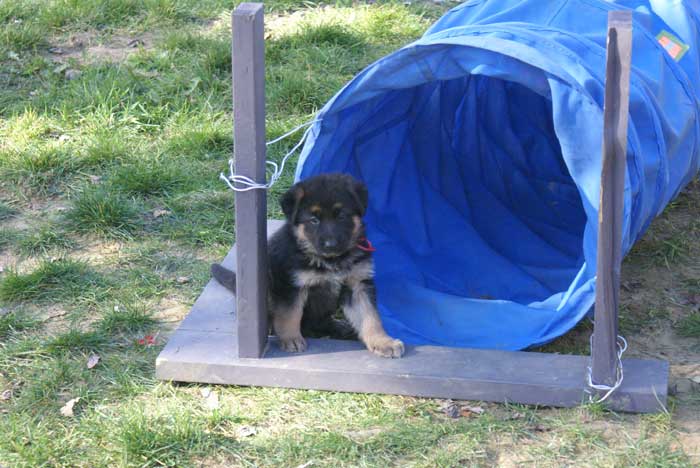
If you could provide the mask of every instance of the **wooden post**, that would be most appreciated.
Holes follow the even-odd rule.
[[[233,85],[234,150],[235,168],[237,173],[260,183],[265,183],[266,178],[264,58],[264,28],[262,3],[242,3],[232,12],[232,63]],[[267,317],[267,259],[266,190],[257,189],[244,192],[236,192],[235,206],[237,254],[236,321],[238,341],[238,358],[257,358],[263,355],[268,332]]]
[[[610,11],[608,18],[607,55],[604,105],[602,162],[597,253],[597,269],[594,334],[592,346],[592,381],[597,384],[613,386],[617,378],[617,332],[620,274],[622,255],[622,230],[626,160],[632,37],[632,15],[630,11]]]

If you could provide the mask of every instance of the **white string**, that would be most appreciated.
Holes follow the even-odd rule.
[[[610,386],[602,384],[594,384],[592,380],[592,367],[588,366],[587,383],[590,388],[601,391],[606,391],[605,395],[596,401],[603,402],[615,391],[622,385],[624,378],[624,373],[622,363],[622,356],[628,346],[627,342],[623,336],[619,335],[617,337],[617,345],[618,349],[617,356],[617,370],[616,381],[614,385]],[[593,334],[590,338],[591,348],[592,350],[592,344]]]
[[[311,130],[313,124],[320,121],[316,119],[300,125],[280,136],[266,143],[266,147],[274,144],[290,136],[303,128],[308,127],[299,141],[283,158],[279,165],[273,161],[266,160],[265,163],[273,169],[267,184],[259,183],[246,176],[234,173],[234,160],[229,158],[229,175],[227,176],[222,172],[219,177],[233,190],[237,192],[244,192],[252,190],[261,189],[267,190],[272,187],[283,174],[285,165],[288,158],[298,150],[302,146]]]

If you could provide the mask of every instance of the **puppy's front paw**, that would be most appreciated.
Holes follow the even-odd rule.
[[[307,344],[304,338],[300,335],[292,337],[286,338],[280,338],[280,346],[284,351],[289,352],[304,352],[307,348]]]
[[[368,349],[372,352],[382,357],[391,358],[400,358],[404,353],[404,345],[402,341],[385,336],[367,344]]]

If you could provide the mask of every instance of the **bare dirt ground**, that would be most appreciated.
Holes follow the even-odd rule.
[[[111,34],[107,39],[92,32],[76,32],[61,40],[57,40],[47,51],[47,57],[58,64],[65,64],[73,61],[81,65],[98,62],[106,62],[119,63],[124,61],[128,56],[142,48],[147,49],[151,47],[154,41],[154,35],[150,33],[131,34],[124,32]]]

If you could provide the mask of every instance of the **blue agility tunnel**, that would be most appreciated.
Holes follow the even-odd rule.
[[[696,0],[471,0],[448,12],[420,39],[367,67],[324,106],[309,134],[296,171],[297,181],[322,172],[347,172],[369,185],[368,235],[377,250],[375,254],[379,309],[389,333],[410,343],[515,350],[544,343],[566,333],[588,313],[594,303],[597,227],[600,185],[606,33],[608,10],[633,9],[634,23],[627,163],[624,202],[623,252],[627,253],[653,220],[698,171],[700,163],[698,110],[700,87],[700,1]]]

